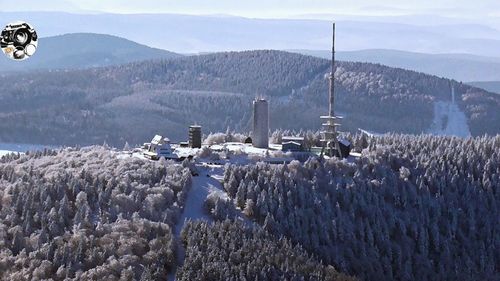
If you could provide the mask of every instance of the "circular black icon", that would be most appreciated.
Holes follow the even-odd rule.
[[[10,23],[6,25],[1,34],[0,43],[1,48],[4,54],[11,59],[16,60],[24,60],[28,58],[33,55],[36,51],[38,43],[38,39],[37,34],[34,28],[29,24],[25,22],[19,21],[18,22]]]

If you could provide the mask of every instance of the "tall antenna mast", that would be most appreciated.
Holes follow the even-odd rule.
[[[332,50],[331,71],[329,75],[329,109],[328,116],[320,116],[321,119],[325,120],[325,123],[323,123],[322,139],[323,145],[320,157],[324,157],[323,156],[325,152],[329,157],[338,156],[341,158],[343,157],[338,140],[337,135],[337,127],[341,125],[336,122],[343,118],[341,117],[335,116],[334,112],[335,98],[335,23],[333,23]]]
[[[335,116],[334,113],[335,89],[334,91],[335,81],[334,82],[335,65],[335,23],[333,23],[333,27],[332,46],[332,53],[331,68],[331,72],[329,78],[330,82],[329,95],[329,116]]]

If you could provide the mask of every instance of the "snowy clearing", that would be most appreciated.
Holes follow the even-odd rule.
[[[174,230],[176,236],[180,236],[179,235],[186,220],[197,220],[199,219],[211,222],[212,218],[204,211],[203,206],[205,200],[210,193],[219,193],[223,196],[227,197],[220,182],[210,176],[210,172],[209,169],[202,167],[197,167],[200,175],[192,177],[192,185],[186,200],[183,212]],[[222,173],[222,167],[217,169],[211,169],[212,171],[216,171]]]
[[[452,86],[451,91],[451,102],[439,101],[434,104],[434,117],[433,122],[429,131],[431,134],[438,135],[449,135],[461,137],[470,137],[470,130],[467,123],[467,118],[465,114],[460,109],[456,103],[455,89]]]
[[[198,176],[192,176],[192,185],[187,197],[182,214],[174,228],[174,234],[178,240],[185,223],[188,221],[202,220],[208,222],[214,222],[213,218],[205,211],[204,206],[205,199],[211,194],[215,194],[220,198],[226,200],[230,200],[230,199],[223,187],[221,181],[223,179],[224,167],[220,165],[211,165],[201,164],[196,166],[198,171]],[[179,265],[183,263],[185,254],[183,246],[179,242],[177,249],[177,261]],[[248,225],[251,222],[238,210],[237,218]],[[168,275],[167,280],[175,280],[175,272]]]
[[[1,157],[8,154],[13,153],[17,153],[13,151],[4,150],[0,150],[0,157]]]
[[[182,214],[174,228],[174,234],[177,239],[180,239],[180,234],[185,223],[189,220],[201,220],[209,222],[213,222],[213,219],[204,210],[204,201],[210,193],[216,192],[221,194],[221,197],[227,197],[220,182],[214,178],[209,176],[210,172],[215,173],[219,176],[222,176],[223,171],[223,167],[214,168],[210,168],[202,166],[197,166],[199,176],[192,176],[192,186],[188,193]],[[177,262],[180,266],[184,262],[185,250],[181,243],[177,243]],[[168,281],[174,281],[175,279],[176,270],[179,266],[166,277]]]
[[[224,167],[220,166],[215,167],[213,166],[208,166],[198,165],[197,167],[199,174],[198,176],[193,176],[192,181],[192,185],[187,197],[182,215],[176,225],[174,231],[175,235],[179,236],[183,226],[187,220],[203,220],[209,222],[213,221],[212,217],[205,212],[204,207],[205,199],[211,194],[215,194],[220,198],[226,200],[230,200],[230,199],[223,187],[221,181],[224,171]],[[244,222],[247,218],[239,212],[238,218]]]
[[[470,131],[467,122],[467,118],[465,114],[459,109],[458,105],[452,102],[447,102],[439,101],[434,104],[434,119],[429,132],[435,135],[449,135],[461,137],[466,137],[470,136]]]

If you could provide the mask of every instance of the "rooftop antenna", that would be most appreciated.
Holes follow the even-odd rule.
[[[320,116],[321,119],[325,120],[325,123],[323,123],[322,140],[323,145],[320,157],[323,157],[324,153],[331,157],[336,155],[342,158],[342,154],[337,137],[338,136],[337,127],[341,125],[335,122],[343,118],[339,116],[335,116],[334,110],[335,94],[335,28],[335,23],[333,23],[332,50],[331,72],[328,77],[329,79],[329,111],[328,116]]]

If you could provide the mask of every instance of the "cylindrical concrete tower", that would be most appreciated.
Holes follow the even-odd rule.
[[[252,143],[254,147],[261,148],[268,148],[269,136],[268,137],[269,125],[269,119],[268,104],[266,100],[261,98],[259,98],[253,101],[253,128]]]

